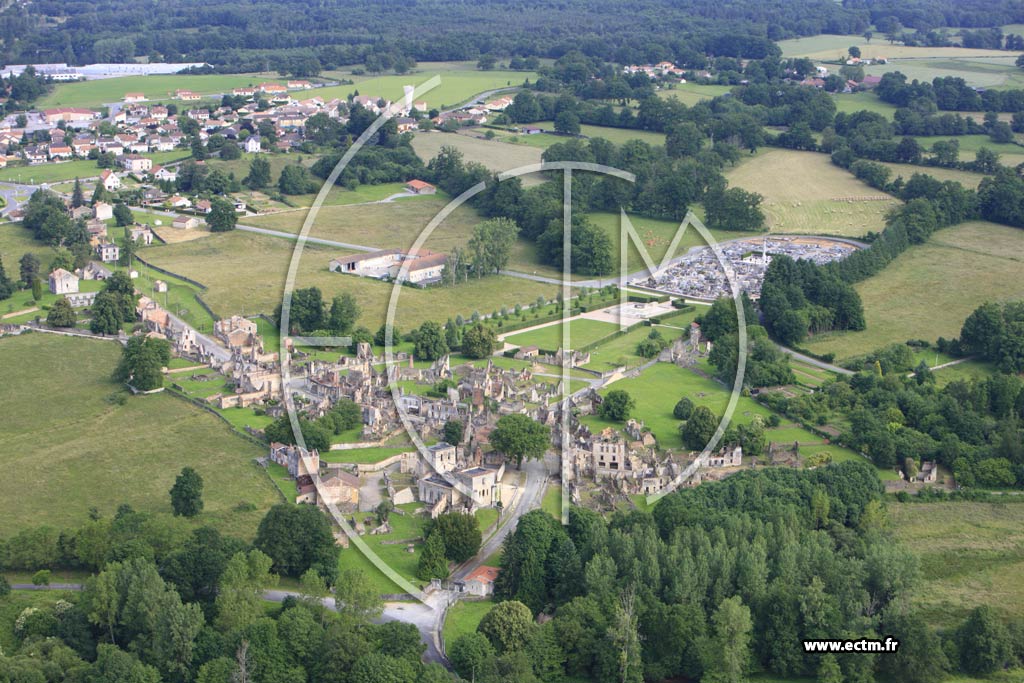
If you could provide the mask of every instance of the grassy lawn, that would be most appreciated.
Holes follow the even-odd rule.
[[[702,85],[694,83],[675,84],[658,91],[658,96],[665,98],[675,98],[690,107],[700,102],[725,94],[731,90],[733,86],[719,85]]]
[[[583,367],[587,369],[602,372],[612,370],[618,367],[637,367],[648,360],[636,354],[636,346],[649,336],[652,328],[641,326],[623,335],[607,341],[591,351],[591,362]],[[695,311],[689,314],[670,319],[672,325],[687,326],[700,311]],[[666,339],[671,340],[683,333],[679,330],[664,327],[653,328],[658,329]]]
[[[404,85],[420,85],[435,75],[440,76],[440,84],[417,99],[425,101],[430,107],[442,108],[460,104],[483,92],[495,89],[521,85],[527,80],[535,81],[538,74],[531,72],[491,70],[487,71],[477,70],[474,64],[467,62],[460,64],[421,64],[412,72],[402,75],[369,76],[354,78],[349,74],[344,77],[356,80],[356,84],[329,87],[308,91],[310,98],[314,95],[327,99],[338,97],[343,98],[356,92],[365,96],[379,96],[394,101],[402,98]]]
[[[209,286],[202,298],[220,315],[270,313],[281,302],[288,266],[295,244],[285,239],[235,231],[229,233],[213,234],[202,239],[150,248],[143,253],[147,260],[172,272],[195,279]],[[451,287],[426,289],[402,288],[396,310],[396,321],[401,329],[407,330],[427,320],[443,320],[461,314],[467,318],[474,310],[487,313],[504,306],[533,303],[539,295],[549,299],[554,297],[557,286],[503,276],[496,276]],[[328,301],[343,291],[353,293],[363,311],[359,323],[374,331],[384,322],[386,308],[393,289],[391,284],[369,279],[332,273],[327,270],[328,261],[342,254],[340,250],[307,244],[299,265],[297,287],[319,286]]]
[[[557,519],[561,521],[562,493],[562,489],[560,485],[552,483],[547,486],[542,499],[541,508]]]
[[[491,526],[497,522],[498,518],[498,511],[494,508],[482,508],[474,512],[481,532],[486,532]]]
[[[105,399],[122,388],[109,379],[119,356],[119,346],[111,343],[36,333],[0,340],[0,366],[6,370],[0,387],[0,408],[6,416],[0,427],[5,475],[0,481],[0,534],[32,525],[72,526],[85,520],[92,506],[110,516],[122,502],[141,510],[170,512],[169,490],[182,466],[192,466],[205,479],[204,512],[194,520],[197,525],[211,524],[233,534],[250,537],[266,509],[277,500],[270,481],[252,461],[263,449],[237,437],[221,421],[166,393],[131,398],[121,407]],[[25,505],[24,500],[60,499],[60,505]],[[239,511],[236,506],[244,502],[255,504],[254,511]]]
[[[922,504],[910,503],[889,505],[894,534],[920,559],[923,583],[931,588],[926,591],[914,591],[911,600],[924,610],[929,621],[940,627],[955,627],[972,608],[980,604],[988,604],[1008,617],[1024,618],[1024,503],[951,502]]]
[[[519,346],[535,345],[542,349],[555,350],[563,346],[563,326],[559,324],[554,324],[542,328],[510,335],[504,339],[507,343]],[[574,349],[606,337],[617,330],[616,324],[586,319],[575,319],[569,325],[570,343]]]
[[[963,322],[976,307],[987,301],[1015,300],[1024,297],[1024,280],[1020,279],[1021,264],[1024,259],[1024,234],[1018,229],[982,222],[970,222],[936,232],[925,244],[912,247],[877,275],[856,285],[864,305],[867,327],[864,331],[822,336],[806,342],[805,346],[818,353],[834,353],[838,359],[866,353],[889,343],[918,339],[933,341],[940,336],[957,337]]]
[[[127,92],[143,92],[151,100],[170,100],[178,89],[191,90],[203,95],[218,94],[228,92],[233,88],[254,85],[265,82],[285,83],[278,74],[258,74],[230,75],[163,75],[129,76],[117,78],[90,80],[56,85],[52,92],[44,96],[37,104],[39,109],[59,106],[97,108],[109,103],[121,102]]]
[[[381,447],[331,451],[324,451],[321,455],[321,461],[328,463],[341,463],[364,464],[376,463],[398,454],[414,450],[414,447],[393,448]]]
[[[490,600],[461,600],[451,606],[446,615],[442,633],[444,642],[448,646],[459,637],[476,631],[480,622],[487,613],[494,607],[495,603]]]
[[[857,238],[871,231],[882,231],[886,213],[900,202],[895,198],[879,201],[850,201],[849,198],[888,196],[863,183],[846,171],[832,164],[828,156],[823,154],[788,150],[769,150],[741,164],[726,174],[730,185],[759,193],[765,198],[761,205],[766,217],[766,223],[772,232],[832,235]]]
[[[388,518],[393,530],[390,534],[368,535],[361,537],[372,550],[389,566],[416,585],[421,585],[415,577],[421,543],[416,543],[416,552],[408,553],[406,543],[391,543],[395,541],[411,541],[421,537],[425,517],[414,512],[421,507],[421,503],[412,503],[399,506],[406,514],[393,514]],[[397,593],[403,591],[379,571],[354,545],[341,551],[339,565],[341,569],[358,569],[364,571],[372,585],[382,593]],[[373,516],[369,513],[357,513],[358,520]]]

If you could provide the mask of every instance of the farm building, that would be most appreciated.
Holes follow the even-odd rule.
[[[419,285],[439,281],[447,259],[446,255],[426,250],[422,250],[413,255],[397,249],[390,249],[375,252],[344,257],[330,261],[329,268],[332,272],[344,273],[379,279],[396,279],[404,265],[407,269],[405,280]]]

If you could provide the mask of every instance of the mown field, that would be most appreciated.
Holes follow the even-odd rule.
[[[897,107],[881,100],[872,92],[858,92],[845,94],[839,93],[832,96],[836,106],[837,112],[853,113],[865,110],[883,115],[892,120]]]
[[[322,73],[323,78],[337,77],[356,81],[353,85],[343,85],[320,88],[310,92],[325,99],[337,97],[342,98],[354,93],[366,96],[379,96],[394,101],[403,97],[403,87],[409,85],[418,86],[437,74],[442,79],[438,86],[417,99],[425,101],[430,107],[437,108],[453,107],[467,101],[479,93],[496,89],[522,85],[528,79],[532,82],[536,80],[537,74],[533,72],[496,70],[486,71],[477,70],[473,62],[436,63],[427,62],[419,64],[411,73],[401,75],[352,75],[350,71]]]
[[[72,180],[76,178],[89,178],[99,176],[103,169],[98,166],[96,161],[87,159],[79,159],[71,161],[27,166],[10,166],[0,170],[0,180],[14,182],[33,184],[54,183]],[[180,149],[166,152],[148,153],[144,155],[158,164],[162,164],[188,158],[190,154],[189,150]],[[120,169],[114,169],[121,175]]]
[[[941,181],[951,180],[959,183],[966,188],[975,189],[985,176],[984,174],[954,169],[938,167],[925,167],[917,165],[888,162],[878,162],[892,170],[891,180],[901,176],[907,181],[916,173],[929,175]]]
[[[761,153],[739,165],[726,174],[730,185],[761,194],[764,198],[762,206],[770,232],[831,235],[847,237],[859,237],[870,231],[882,231],[886,213],[900,202],[892,197],[879,201],[862,201],[857,198],[872,197],[888,197],[885,193],[871,188],[831,162],[827,155],[811,152],[772,149]]]
[[[199,281],[208,286],[202,297],[219,315],[272,313],[282,299],[287,270],[295,244],[287,239],[235,231],[230,233],[214,234],[196,240],[146,249],[142,253],[148,261],[173,272]],[[402,330],[407,330],[427,320],[442,320],[461,314],[468,318],[475,310],[483,314],[517,303],[531,304],[540,296],[554,298],[558,286],[503,276],[496,276],[447,288],[418,289],[409,287],[401,289],[396,312],[396,322]],[[307,244],[299,264],[297,287],[319,286],[328,301],[342,292],[352,292],[363,311],[359,323],[375,331],[383,322],[386,308],[393,289],[391,284],[369,279],[332,273],[326,268],[329,260],[346,253],[342,250]]]
[[[121,102],[125,94],[131,92],[142,92],[151,100],[168,100],[173,98],[175,91],[181,89],[194,91],[202,95],[229,93],[233,88],[256,85],[266,82],[285,83],[279,74],[256,73],[232,75],[165,75],[131,76],[83,81],[56,85],[52,91],[37,102],[39,108],[64,106],[98,108],[106,104]]]
[[[446,615],[442,633],[445,644],[449,646],[460,636],[475,632],[480,622],[487,613],[494,607],[495,603],[490,600],[462,600],[451,606]]]
[[[692,83],[676,84],[658,91],[658,96],[665,98],[675,98],[690,107],[701,101],[711,99],[729,92],[732,86],[720,85],[701,85]]]
[[[986,603],[1009,618],[1024,618],[1024,504],[1012,501],[1004,503],[966,502],[889,504],[889,510],[893,531],[897,538],[919,558],[922,577],[921,585],[928,589],[914,591],[910,600],[924,610],[927,620],[938,627],[948,628],[957,626],[971,609]]]
[[[443,147],[451,146],[463,153],[464,161],[480,163],[492,171],[499,172],[541,162],[542,149],[523,144],[513,144],[496,140],[486,140],[476,131],[457,134],[436,131],[416,133],[412,142],[414,150],[425,163],[435,157]],[[523,177],[524,183],[528,181],[529,177]]]
[[[590,125],[583,124],[580,133],[587,138],[601,137],[617,145],[621,145],[631,140],[640,140],[654,146],[664,146],[666,134],[649,131],[602,126]],[[554,123],[549,121],[543,121],[532,125],[545,130],[554,130]],[[558,143],[572,138],[561,136],[555,138]],[[522,136],[521,139],[528,141],[534,137],[543,137],[539,135],[535,136]]]
[[[553,324],[542,328],[516,333],[504,338],[504,342],[517,346],[537,346],[542,349],[553,350],[563,347],[563,324]],[[569,323],[570,348],[577,348],[599,340],[617,331],[618,325],[611,323],[586,319],[575,319]]]
[[[864,305],[867,327],[864,331],[821,336],[803,344],[817,353],[833,353],[840,359],[865,353],[889,343],[918,339],[933,341],[940,336],[950,338],[958,336],[964,319],[979,305],[987,301],[1015,300],[1024,297],[1024,281],[1020,276],[1024,255],[1024,231],[979,221],[948,228],[935,233],[926,244],[913,247],[875,276],[856,285]]]
[[[4,369],[0,388],[0,440],[4,476],[0,478],[0,533],[7,534],[28,526],[47,524],[58,527],[71,526],[86,520],[91,506],[110,516],[122,502],[141,510],[171,512],[168,491],[183,466],[193,466],[203,477],[205,510],[194,523],[209,524],[237,535],[251,537],[264,512],[278,500],[269,479],[252,461],[264,451],[233,434],[227,424],[169,394],[132,397],[122,406],[108,401],[108,397],[122,389],[109,378],[120,354],[117,344],[36,333],[0,340],[0,366]],[[239,510],[240,503],[252,503],[254,510]]]

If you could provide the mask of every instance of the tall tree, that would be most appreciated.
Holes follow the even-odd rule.
[[[271,170],[269,162],[264,156],[258,155],[251,161],[248,174],[242,181],[245,186],[251,189],[256,190],[264,188],[271,184]]]
[[[85,205],[85,200],[82,186],[79,178],[76,176],[74,183],[72,195],[72,208],[78,208]]]
[[[491,445],[499,452],[513,459],[519,468],[524,460],[541,459],[549,446],[550,436],[549,428],[531,419],[526,415],[517,413],[500,417],[490,437]]]
[[[181,471],[170,491],[171,503],[175,516],[193,517],[199,514],[204,506],[202,497],[203,491],[203,479],[192,467],[185,467]]]
[[[237,215],[233,203],[229,200],[223,197],[218,196],[211,199],[211,210],[208,216],[207,221],[211,232],[225,232],[234,230],[237,223]]]

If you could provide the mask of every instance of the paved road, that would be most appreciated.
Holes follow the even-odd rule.
[[[462,580],[473,571],[484,563],[485,559],[500,549],[505,539],[515,528],[519,519],[527,512],[539,507],[547,477],[546,466],[542,460],[524,462],[523,469],[527,476],[518,501],[512,510],[502,511],[506,519],[500,528],[485,541],[475,556],[455,569],[451,576],[452,580]],[[511,514],[511,518],[506,517]]]
[[[833,372],[843,375],[854,375],[856,373],[848,369],[824,362],[791,349],[780,344],[776,344],[780,351],[808,365]]]
[[[335,241],[313,237],[306,237],[306,243],[335,247],[350,250],[369,252],[377,251],[381,248],[376,247]],[[298,240],[298,235],[254,226],[238,224],[235,229],[242,231],[285,239],[294,240]]]

